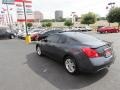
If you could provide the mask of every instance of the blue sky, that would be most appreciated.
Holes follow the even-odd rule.
[[[33,10],[37,10],[42,12],[43,13],[45,18],[54,18],[54,11],[57,10],[63,10],[64,13],[64,17],[70,17],[70,15],[72,11],[76,12],[79,17],[82,14],[86,13],[90,11],[90,12],[94,12],[99,15],[102,16],[106,16],[106,15],[108,12],[108,10],[106,10],[106,5],[107,7],[108,2],[116,2],[116,6],[119,6],[120,8],[120,0],[33,0]],[[3,5],[1,5],[2,0],[0,0],[0,8],[3,7],[5,6]],[[14,8],[14,12],[10,12],[13,13],[15,14],[15,9]]]

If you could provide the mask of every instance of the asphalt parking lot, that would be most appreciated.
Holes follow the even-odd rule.
[[[116,58],[115,62],[109,69],[109,71],[105,70],[96,74],[86,74],[82,73],[79,75],[73,76],[68,74],[64,69],[62,65],[56,62],[55,61],[45,57],[39,57],[35,52],[35,46],[34,44],[26,45],[24,42],[24,41],[16,39],[10,40],[0,40],[0,90],[120,90],[120,48],[119,50],[120,44],[120,33],[104,34],[98,34],[94,32],[90,32],[86,34],[89,34],[108,41],[113,42],[114,52],[115,50]]]

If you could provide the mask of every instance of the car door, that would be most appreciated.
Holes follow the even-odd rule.
[[[51,35],[47,37],[42,40],[42,48],[45,53],[46,54],[51,57],[54,58],[55,55],[53,54],[56,52],[55,49],[56,44],[59,38],[57,35]]]
[[[6,30],[4,29],[0,29],[0,38],[6,38]]]
[[[63,57],[67,54],[69,53],[70,55],[70,51],[72,53],[73,52],[73,48],[77,46],[78,44],[77,40],[74,39],[66,36],[64,35],[60,35],[60,37],[57,44],[56,45],[56,49],[55,47],[56,51],[56,56],[58,57],[56,57],[60,62],[63,61]]]
[[[0,28],[0,40],[2,37],[2,32]]]
[[[51,56],[55,59],[57,59],[55,58],[59,56],[55,53],[59,52],[58,49],[59,48],[58,45],[59,35],[52,35],[51,37],[52,39],[47,41],[49,41],[49,52]]]
[[[58,35],[59,37],[59,41],[58,39],[57,43],[54,44],[54,48],[55,52],[53,52],[54,54],[55,59],[61,62],[63,58],[63,57],[66,53],[67,49],[69,45],[67,43],[67,37],[63,35]]]

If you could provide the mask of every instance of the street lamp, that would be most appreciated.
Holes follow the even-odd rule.
[[[23,0],[23,6],[24,12],[25,24],[26,36],[25,40],[26,44],[32,43],[31,42],[31,37],[28,33],[27,24],[27,18],[26,11],[25,0]]]
[[[10,30],[12,30],[11,22],[10,17],[9,8],[7,3],[6,2],[7,13],[8,17],[9,25]],[[5,1],[8,2],[8,0]]]
[[[115,7],[115,2],[112,2],[108,3],[108,7],[109,5],[112,9],[113,8]]]
[[[75,13],[77,12],[72,12],[71,17],[72,15],[72,22],[74,25],[75,21]]]
[[[115,7],[115,2],[111,2],[107,4],[109,5],[106,7],[106,10],[107,8],[108,10],[110,5],[110,10],[111,9]],[[110,22],[109,25],[110,27]]]
[[[25,4],[25,0],[23,0],[23,6],[24,12],[25,24],[26,35],[28,35],[27,24],[27,20],[26,11]]]

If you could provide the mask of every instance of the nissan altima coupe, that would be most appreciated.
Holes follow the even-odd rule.
[[[111,43],[104,41],[98,39],[92,36],[85,34],[83,34],[79,32],[62,32],[64,33],[59,33],[52,35],[49,36],[44,38],[36,44],[36,51],[39,56],[44,55],[49,57],[53,59],[63,63],[66,70],[68,72],[71,74],[75,74],[75,73],[80,71],[87,72],[96,72],[100,71],[104,69],[107,69],[114,61],[114,55]]]

